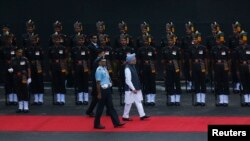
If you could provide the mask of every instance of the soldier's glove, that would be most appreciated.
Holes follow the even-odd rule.
[[[14,72],[13,71],[13,68],[9,68],[8,71],[10,73]]]
[[[27,78],[29,79],[27,81],[28,85],[32,82],[31,78]]]

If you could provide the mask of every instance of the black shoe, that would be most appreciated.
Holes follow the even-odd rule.
[[[29,113],[31,111],[27,110],[23,110],[24,113]]]
[[[228,104],[227,103],[223,103],[223,104],[224,107],[228,107]]]
[[[140,120],[143,120],[148,118],[151,117],[146,115],[142,117],[140,117]]]
[[[83,101],[83,105],[88,105],[88,101]]]
[[[38,105],[43,105],[43,102],[38,102]]]
[[[130,118],[124,118],[123,116],[122,120],[125,121],[134,121]]]
[[[200,103],[200,104],[203,108],[206,104],[204,103]]]
[[[83,105],[83,102],[79,101],[78,102],[77,100],[76,105]]]
[[[202,104],[198,102],[197,102],[193,105],[196,106],[200,106]]]
[[[175,106],[180,106],[180,103],[179,102],[175,102]]]
[[[155,102],[151,102],[150,105],[151,106],[155,106]]]
[[[114,125],[114,128],[118,128],[123,126],[124,125],[126,124],[124,123],[120,123],[116,125]]]
[[[30,105],[38,105],[38,103],[36,102],[34,102]]]
[[[220,107],[224,105],[222,103],[218,103],[217,102],[216,107]]]
[[[14,102],[11,104],[16,105],[18,104],[18,102]]]
[[[60,102],[60,105],[65,105],[65,103],[64,102]]]
[[[168,103],[167,101],[167,105],[170,106],[174,106],[176,104],[174,102],[170,102]]]
[[[86,113],[86,115],[88,115],[90,117],[94,117],[94,113],[93,112],[91,113]]]
[[[94,126],[95,129],[105,129],[105,126],[101,125],[97,125],[99,126]]]
[[[20,109],[19,109],[15,112],[18,113],[22,113],[24,111]]]

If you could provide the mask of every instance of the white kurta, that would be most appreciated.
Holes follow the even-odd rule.
[[[123,101],[127,104],[130,104],[136,102],[141,102],[143,99],[142,92],[141,90],[137,90],[137,93],[136,94],[131,91],[125,91],[125,101]],[[129,68],[125,68],[125,82],[129,87],[131,90],[135,90],[134,86],[131,80],[132,79],[131,76],[131,72]]]

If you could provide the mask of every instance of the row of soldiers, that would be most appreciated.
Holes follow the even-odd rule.
[[[225,46],[224,34],[220,30],[219,24],[215,22],[211,24],[212,36],[208,38],[206,46],[202,45],[202,38],[200,33],[194,30],[194,26],[190,21],[186,25],[186,36],[179,40],[174,33],[174,27],[173,23],[166,23],[166,36],[162,40],[160,49],[155,47],[154,39],[149,33],[149,25],[146,23],[141,24],[142,34],[137,41],[137,45],[133,44],[133,39],[127,32],[127,26],[125,22],[118,23],[121,33],[117,40],[117,48],[111,47],[109,36],[103,32],[106,30],[104,22],[97,22],[98,34],[94,34],[89,37],[82,33],[83,29],[82,25],[79,21],[74,24],[75,34],[70,38],[62,33],[62,24],[58,21],[54,23],[55,32],[50,36],[50,46],[49,50],[46,54],[44,50],[40,45],[39,35],[35,33],[35,23],[30,20],[26,22],[27,33],[23,35],[23,47],[16,47],[16,40],[14,34],[10,33],[9,28],[3,30],[4,34],[1,37],[1,59],[3,62],[5,71],[5,86],[6,100],[7,104],[18,104],[18,111],[28,111],[28,106],[29,92],[34,96],[34,104],[39,105],[43,103],[44,86],[43,82],[44,64],[44,55],[48,55],[52,79],[53,101],[55,104],[64,105],[66,92],[65,85],[65,81],[70,78],[74,81],[76,93],[76,104],[83,104],[87,105],[89,97],[88,88],[89,73],[94,70],[92,65],[97,56],[100,52],[104,53],[107,59],[107,65],[109,72],[114,79],[117,77],[121,100],[121,104],[123,103],[124,81],[124,62],[127,54],[136,52],[138,60],[138,68],[143,84],[143,92],[146,97],[145,104],[155,106],[156,85],[155,83],[157,71],[156,68],[158,56],[161,56],[161,64],[164,68],[164,71],[168,105],[180,105],[181,93],[181,88],[180,81],[182,73],[187,82],[187,90],[190,91],[193,87],[195,96],[194,104],[204,106],[206,94],[206,77],[208,76],[214,86],[215,92],[218,97],[218,105],[228,105],[229,83],[228,73],[231,73],[233,83],[236,85],[235,92],[239,92],[241,87],[243,98],[242,105],[246,106],[250,106],[249,77],[249,47],[247,44],[247,33],[241,30],[239,22],[233,23],[234,35],[230,39],[230,47]]]

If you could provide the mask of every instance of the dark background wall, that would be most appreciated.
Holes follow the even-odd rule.
[[[246,0],[239,0],[235,1],[229,0],[136,0],[130,1],[122,0],[0,0],[0,25],[7,23],[11,26],[11,30],[15,33],[18,39],[20,39],[21,34],[25,32],[25,22],[30,19],[35,21],[38,33],[40,34],[42,46],[47,49],[48,45],[48,40],[49,36],[53,31],[52,25],[56,20],[60,20],[63,24],[63,33],[70,35],[73,33],[73,23],[78,20],[84,23],[85,33],[89,34],[91,33],[95,33],[95,25],[96,21],[101,20],[105,21],[107,29],[107,33],[111,36],[111,39],[118,34],[117,24],[122,20],[128,23],[129,29],[129,33],[136,38],[140,32],[140,24],[144,21],[148,22],[151,27],[151,33],[155,38],[158,43],[160,39],[164,34],[165,28],[165,23],[172,21],[176,26],[176,32],[179,37],[183,36],[184,32],[184,24],[190,20],[194,23],[196,28],[201,32],[204,37],[210,34],[210,23],[216,21],[221,25],[223,30],[227,36],[232,33],[232,23],[238,20],[242,25],[243,29],[246,31],[250,31],[250,9],[249,11],[250,1]]]
[[[239,0],[235,1],[227,0],[135,0],[131,1],[111,0],[0,0],[0,25],[4,23],[10,24],[14,33],[19,37],[25,30],[25,22],[29,19],[33,19],[36,23],[38,32],[41,36],[42,42],[44,46],[47,46],[47,42],[49,35],[53,32],[52,23],[59,19],[63,24],[64,33],[68,34],[72,34],[73,30],[73,23],[77,20],[84,22],[86,34],[95,32],[95,25],[96,21],[101,20],[105,21],[107,28],[107,33],[111,35],[111,37],[117,35],[118,33],[117,25],[119,21],[124,20],[129,24],[129,31],[132,36],[139,36],[140,24],[144,21],[148,22],[151,26],[152,35],[158,40],[164,33],[165,23],[168,22],[173,21],[176,26],[176,31],[178,36],[182,36],[184,32],[184,24],[189,20],[193,22],[198,30],[206,37],[210,32],[210,23],[216,21],[222,25],[223,31],[227,34],[231,34],[231,24],[237,20],[240,22],[245,30],[249,32],[250,26],[250,9],[249,11],[250,1],[246,0]]]

